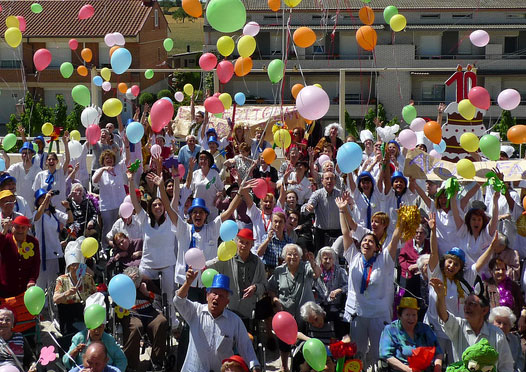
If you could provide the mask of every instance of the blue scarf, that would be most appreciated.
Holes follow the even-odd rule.
[[[362,194],[362,195],[367,204],[367,219],[366,221],[367,227],[370,231],[372,229],[371,225],[372,211],[370,199],[363,193]],[[371,194],[371,199],[372,197],[372,192]]]
[[[55,177],[56,169],[52,174],[49,170],[48,173],[48,175],[45,181],[46,185],[47,183],[47,187],[46,191],[50,191],[52,188],[55,181]]]
[[[43,271],[46,271],[46,241],[45,234],[44,221],[45,213],[44,213],[41,218],[42,222],[42,239],[41,243],[42,249],[42,256],[41,258]],[[54,213],[51,213],[51,216],[53,216],[57,223],[57,233],[60,233],[60,223],[58,219]]]
[[[372,259],[366,260],[364,256],[362,254],[362,259],[364,267],[362,275],[361,285],[360,290],[360,294],[363,294],[367,288],[369,284],[370,278],[371,272],[372,274],[373,265],[377,258],[377,256],[376,255],[371,258]]]

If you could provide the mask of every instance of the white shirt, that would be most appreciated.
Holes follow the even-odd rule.
[[[16,194],[24,198],[29,205],[34,206],[34,192],[32,186],[38,172],[42,171],[39,166],[35,161],[26,173],[22,161],[11,165],[8,170],[8,173],[16,179],[17,186],[16,190]]]
[[[40,219],[34,222],[35,232],[35,238],[37,238],[40,244],[41,260],[43,257],[43,251],[44,247],[43,238],[43,231],[45,238],[46,260],[55,259],[63,257],[63,251],[60,242],[59,232],[57,231],[60,226],[66,223],[68,215],[62,211],[56,210],[55,213],[56,218],[46,213],[43,213]],[[34,218],[37,212],[35,210],[33,217]]]
[[[143,251],[140,266],[146,269],[160,269],[175,265],[176,259],[175,255],[174,236],[176,232],[175,226],[167,216],[164,222],[159,226],[151,227],[149,216],[142,209],[137,216],[138,218],[139,225],[144,234]]]
[[[251,251],[257,255],[257,249],[262,243],[267,233],[267,231],[271,224],[271,215],[265,215],[254,203],[251,208],[247,209],[246,215],[251,219],[253,227],[254,238],[255,240],[254,245]]]
[[[470,259],[475,263],[478,259],[490,245],[493,238],[489,233],[489,227],[490,223],[488,223],[484,229],[482,229],[477,239],[468,231],[466,224],[462,224],[461,228],[457,232],[456,246],[462,249]]]
[[[124,187],[124,181],[125,167],[124,159],[113,167],[114,175],[104,170],[98,182],[99,187],[100,203],[99,207],[101,211],[117,210],[126,196],[126,193]]]
[[[224,185],[218,173],[215,169],[210,169],[206,177],[203,174],[201,169],[194,171],[191,186],[195,198],[200,198],[204,199],[207,207],[210,211],[209,219],[214,219],[218,215],[218,211],[214,204],[214,202],[217,192],[223,191]]]
[[[67,199],[66,190],[66,177],[62,167],[57,167],[54,176],[54,181],[51,190],[58,190],[60,194],[52,196],[51,203],[57,210],[65,211],[65,208],[62,206],[61,201]],[[42,188],[47,191],[48,184],[45,182],[48,176],[49,172],[48,170],[44,170],[37,173],[33,183],[33,192],[35,192],[39,189]]]
[[[287,187],[287,191],[291,190],[296,192],[298,199],[298,205],[302,205],[309,199],[312,194],[312,191],[310,182],[306,176],[304,176],[299,184],[289,184]],[[296,172],[292,172],[289,176],[288,181],[296,181]]]
[[[397,210],[399,207],[397,201],[397,197],[395,193],[394,189],[391,189],[384,199],[384,210],[388,215],[390,219],[390,223],[388,228],[389,232],[393,232],[395,228],[398,216]],[[413,193],[407,188],[406,192],[402,195],[401,200],[400,206],[404,205],[408,206],[411,205],[415,205],[417,201],[417,195]]]
[[[82,151],[79,157],[77,158],[72,158],[70,162],[71,166],[75,167],[77,163],[78,165],[79,163],[79,169],[77,173],[76,174],[76,178],[83,183],[88,182],[89,180],[89,176],[87,168],[87,155],[89,151],[88,146],[89,142],[87,140],[82,146]]]
[[[355,203],[355,207],[352,212],[353,214],[353,219],[358,223],[367,226],[367,213],[368,205],[365,194],[364,194],[358,189],[357,185],[353,195],[353,198]],[[381,193],[375,185],[372,193],[370,201],[371,211],[371,218],[374,213],[379,212],[384,210],[383,201],[385,194]]]
[[[437,210],[434,202],[432,202],[431,211],[432,213],[436,213],[436,220],[437,240],[440,257],[441,256],[454,247],[459,247],[463,249],[465,248],[459,246],[459,242],[455,239],[451,239],[457,234],[457,228],[453,214],[451,209],[447,214],[443,209]],[[462,212],[459,207],[459,213],[463,219]]]
[[[120,232],[125,233],[129,239],[135,239],[144,238],[143,234],[140,224],[139,226],[138,215],[134,214],[129,225],[125,223],[122,218],[117,219],[113,225],[111,229],[107,234],[106,237],[108,240],[112,240],[115,235]]]
[[[31,208],[23,197],[22,197],[18,195],[16,197],[16,201],[14,210],[19,213],[25,216],[31,220],[33,217],[34,212],[34,208]]]

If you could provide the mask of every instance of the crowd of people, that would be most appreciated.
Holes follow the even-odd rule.
[[[335,341],[354,342],[363,370],[413,371],[408,361],[417,347],[435,346],[433,359],[426,370],[436,372],[461,359],[463,350],[485,337],[499,353],[499,372],[525,371],[521,338],[526,330],[525,283],[520,261],[526,257],[525,241],[514,223],[522,215],[521,182],[508,182],[499,190],[473,182],[460,182],[460,188],[451,190],[451,182],[412,179],[404,174],[405,148],[367,130],[344,139],[341,125],[334,123],[306,134],[304,128],[291,129],[291,142],[282,161],[268,164],[261,154],[273,146],[263,139],[271,127],[246,128],[242,123],[230,123],[231,132],[221,136],[209,123],[207,112],[195,112],[192,101],[192,126],[183,146],[179,149],[170,125],[157,134],[148,126],[148,105],[137,111],[134,118],[145,126],[143,141],[130,144],[120,116],[117,125],[107,122],[96,145],[84,142],[80,156],[70,157],[67,131],[62,138],[64,151],[61,162],[55,152],[45,152],[45,139],[40,136],[28,141],[22,128],[21,162],[11,164],[10,154],[2,153],[7,170],[0,174],[0,337],[0,366],[11,365],[23,371],[35,368],[16,319],[25,312],[11,305],[22,302],[26,290],[34,285],[53,291],[57,329],[69,340],[61,361],[68,370],[133,371],[138,370],[141,339],[146,332],[151,344],[152,371],[166,369],[167,335],[178,338],[177,371],[262,371],[251,340],[259,323],[267,350],[279,350],[282,371],[311,371],[301,352],[301,343],[316,337],[328,346]],[[101,282],[121,273],[131,278],[136,287],[136,303],[130,311],[114,308],[124,334],[121,346],[107,330],[107,321],[90,330],[83,325],[85,308],[94,303],[109,307]],[[362,164],[352,173],[342,174],[335,159],[340,147],[351,140],[363,145]],[[273,333],[272,318],[279,311],[289,312],[298,322],[297,344],[289,345]],[[235,256],[224,260],[218,254],[221,226],[228,219],[238,224]],[[207,267],[218,271],[211,284],[205,285],[201,268],[189,266],[185,254],[194,247],[202,251]],[[397,221],[402,207],[417,206],[421,216],[410,238]],[[94,236],[100,243],[99,253],[87,260],[81,250],[82,240]],[[329,352],[325,371],[336,368]],[[427,153],[426,142],[420,139],[417,149]],[[267,192],[255,196],[263,179]],[[500,160],[507,160],[514,152],[502,151]],[[87,163],[87,154],[93,153],[91,170]],[[168,299],[164,310],[157,299]]]

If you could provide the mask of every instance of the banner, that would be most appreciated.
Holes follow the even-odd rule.
[[[408,152],[405,160],[404,173],[405,177],[412,177],[416,179],[439,180],[446,180],[453,176],[461,180],[483,182],[487,181],[485,174],[497,168],[504,176],[504,181],[518,181],[526,179],[526,160],[520,159],[516,160],[498,161],[473,162],[476,172],[476,176],[472,179],[465,179],[457,174],[456,164],[445,160],[439,160],[432,157],[422,151],[416,149]]]

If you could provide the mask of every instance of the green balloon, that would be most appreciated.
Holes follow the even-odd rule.
[[[17,138],[15,134],[11,133],[10,133],[8,134],[7,134],[2,142],[3,149],[6,151],[7,151],[14,147],[17,141]]]
[[[214,276],[218,274],[218,271],[214,270],[216,269],[209,268],[202,272],[201,278],[204,286],[207,288],[211,286],[213,281]]]
[[[172,50],[174,45],[173,40],[171,38],[167,38],[163,41],[163,45],[166,51],[168,52]]]
[[[86,86],[82,85],[76,85],[72,90],[72,97],[74,101],[80,105],[85,106],[85,107],[90,105],[91,98],[89,89]]]
[[[303,346],[302,351],[304,358],[311,367],[312,368],[317,371],[323,371],[325,368],[327,356],[327,351],[325,346],[321,340],[314,338],[310,338]]]
[[[403,107],[402,113],[403,119],[404,119],[406,123],[411,124],[411,123],[417,116],[417,112],[415,107],[411,105],[407,105]]]
[[[267,71],[269,78],[272,83],[278,83],[283,78],[284,68],[284,64],[282,60],[278,59],[275,59],[270,62]]]
[[[211,0],[208,4],[206,11],[206,17],[210,25],[217,31],[225,33],[231,33],[243,28],[246,22],[246,10],[244,4],[239,0]]]
[[[500,156],[500,140],[496,137],[492,135],[488,134],[480,138],[479,146],[483,154],[488,158],[493,161],[499,160]]]
[[[67,79],[68,78],[73,74],[74,69],[73,65],[69,62],[63,62],[60,67],[60,71],[62,76]]]
[[[24,297],[24,303],[26,307],[30,314],[35,316],[39,314],[43,308],[45,303],[45,294],[42,288],[37,286],[33,286],[26,290]]]
[[[30,8],[32,12],[37,14],[42,12],[43,8],[42,7],[39,3],[33,3]]]
[[[387,24],[389,24],[391,19],[394,15],[398,14],[398,10],[395,6],[391,5],[385,8],[383,13],[384,19]]]
[[[145,78],[148,79],[152,79],[154,75],[154,71],[151,69],[147,69],[144,74]]]
[[[106,318],[106,313],[105,308],[98,304],[92,304],[85,309],[84,314],[84,320],[85,324],[88,329],[94,329],[98,327],[103,324]]]

